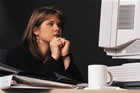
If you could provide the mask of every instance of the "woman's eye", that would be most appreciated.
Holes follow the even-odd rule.
[[[58,23],[60,24],[57,24],[61,29],[63,25],[61,24],[63,23]]]
[[[48,23],[49,26],[53,26],[53,23]]]

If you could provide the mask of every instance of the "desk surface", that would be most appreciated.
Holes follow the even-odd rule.
[[[48,90],[50,89],[43,90],[33,89],[35,90],[31,89],[10,89],[6,90],[0,90],[0,93],[140,93],[140,90],[88,90],[74,89],[56,89]]]

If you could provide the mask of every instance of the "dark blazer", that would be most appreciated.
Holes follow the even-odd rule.
[[[65,76],[73,80],[75,80],[79,82],[79,83],[83,81],[82,76],[80,72],[74,63],[72,59],[71,62],[67,70],[64,70],[64,65],[62,59],[61,61],[61,57],[57,62],[53,57],[50,57],[48,61],[44,64],[41,59],[37,59],[36,57],[32,56],[32,55],[28,48],[25,44],[23,44],[18,47],[13,49],[8,52],[7,60],[6,64],[12,66],[25,72],[33,73],[36,74],[44,76],[48,79],[53,80],[58,79],[58,77],[56,79],[56,75],[57,76],[61,75],[65,77]],[[55,76],[54,74],[55,72]]]

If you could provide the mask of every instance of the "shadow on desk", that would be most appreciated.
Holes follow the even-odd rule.
[[[5,90],[0,90],[0,93],[51,93],[51,89],[3,89]]]
[[[44,90],[40,89],[42,90],[36,89],[8,89],[4,90],[0,90],[0,93],[140,93],[140,90],[90,90],[76,89],[42,89]]]

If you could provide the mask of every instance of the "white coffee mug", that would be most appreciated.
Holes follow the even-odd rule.
[[[112,74],[107,70],[107,66],[103,65],[88,65],[88,89],[101,89],[105,87],[106,86],[108,86],[112,84]]]

